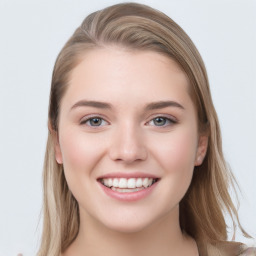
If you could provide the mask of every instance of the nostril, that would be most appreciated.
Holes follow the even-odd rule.
[[[110,157],[113,161],[129,163],[132,163],[136,161],[142,161],[147,159],[147,154],[145,150],[144,149],[140,149],[138,150],[129,151],[125,150],[115,150],[117,151],[112,150],[110,153]]]
[[[113,139],[109,148],[108,147],[110,157],[113,161],[131,163],[138,160],[145,160],[147,157],[147,151],[144,142],[141,137],[139,131],[135,130],[134,127],[126,126],[121,130],[118,130]]]

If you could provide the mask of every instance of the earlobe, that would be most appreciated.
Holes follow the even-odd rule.
[[[200,166],[203,162],[204,159],[207,152],[208,144],[208,136],[204,135],[200,136],[199,138],[197,152],[195,162],[195,166]]]
[[[51,126],[52,125],[48,125],[49,130],[51,134],[54,146],[55,158],[57,163],[59,164],[63,164],[62,154],[61,151],[60,147],[58,134],[57,131],[53,130]]]
[[[61,151],[58,139],[58,136],[55,141],[54,139],[55,156],[55,158],[58,164],[63,164],[62,154]]]

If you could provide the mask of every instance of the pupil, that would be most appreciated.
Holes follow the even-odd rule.
[[[161,117],[158,117],[154,119],[154,124],[157,126],[165,125],[166,121],[166,119]]]
[[[99,126],[101,123],[101,119],[99,118],[92,118],[90,121],[90,125],[95,126]]]

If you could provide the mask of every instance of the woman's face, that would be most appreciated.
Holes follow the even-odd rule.
[[[60,111],[58,140],[56,144],[56,159],[59,163],[63,163],[66,180],[71,191],[78,202],[82,221],[92,220],[114,230],[128,232],[141,230],[165,216],[171,216],[177,210],[180,201],[189,187],[193,173],[194,166],[201,164],[205,151],[207,139],[198,135],[197,116],[194,106],[188,92],[189,83],[185,74],[174,61],[158,53],[147,51],[129,51],[113,47],[88,51],[85,55],[83,60],[72,72],[67,90],[61,102]]]

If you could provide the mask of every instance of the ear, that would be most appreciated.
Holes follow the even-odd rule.
[[[57,131],[53,129],[50,123],[48,123],[48,128],[51,134],[54,146],[55,156],[55,158],[58,164],[63,164],[63,162],[61,150],[59,142],[59,138],[58,133]]]
[[[207,152],[208,144],[208,136],[204,135],[201,135],[199,138],[198,143],[197,152],[195,160],[195,166],[200,166],[203,162],[204,159]]]

